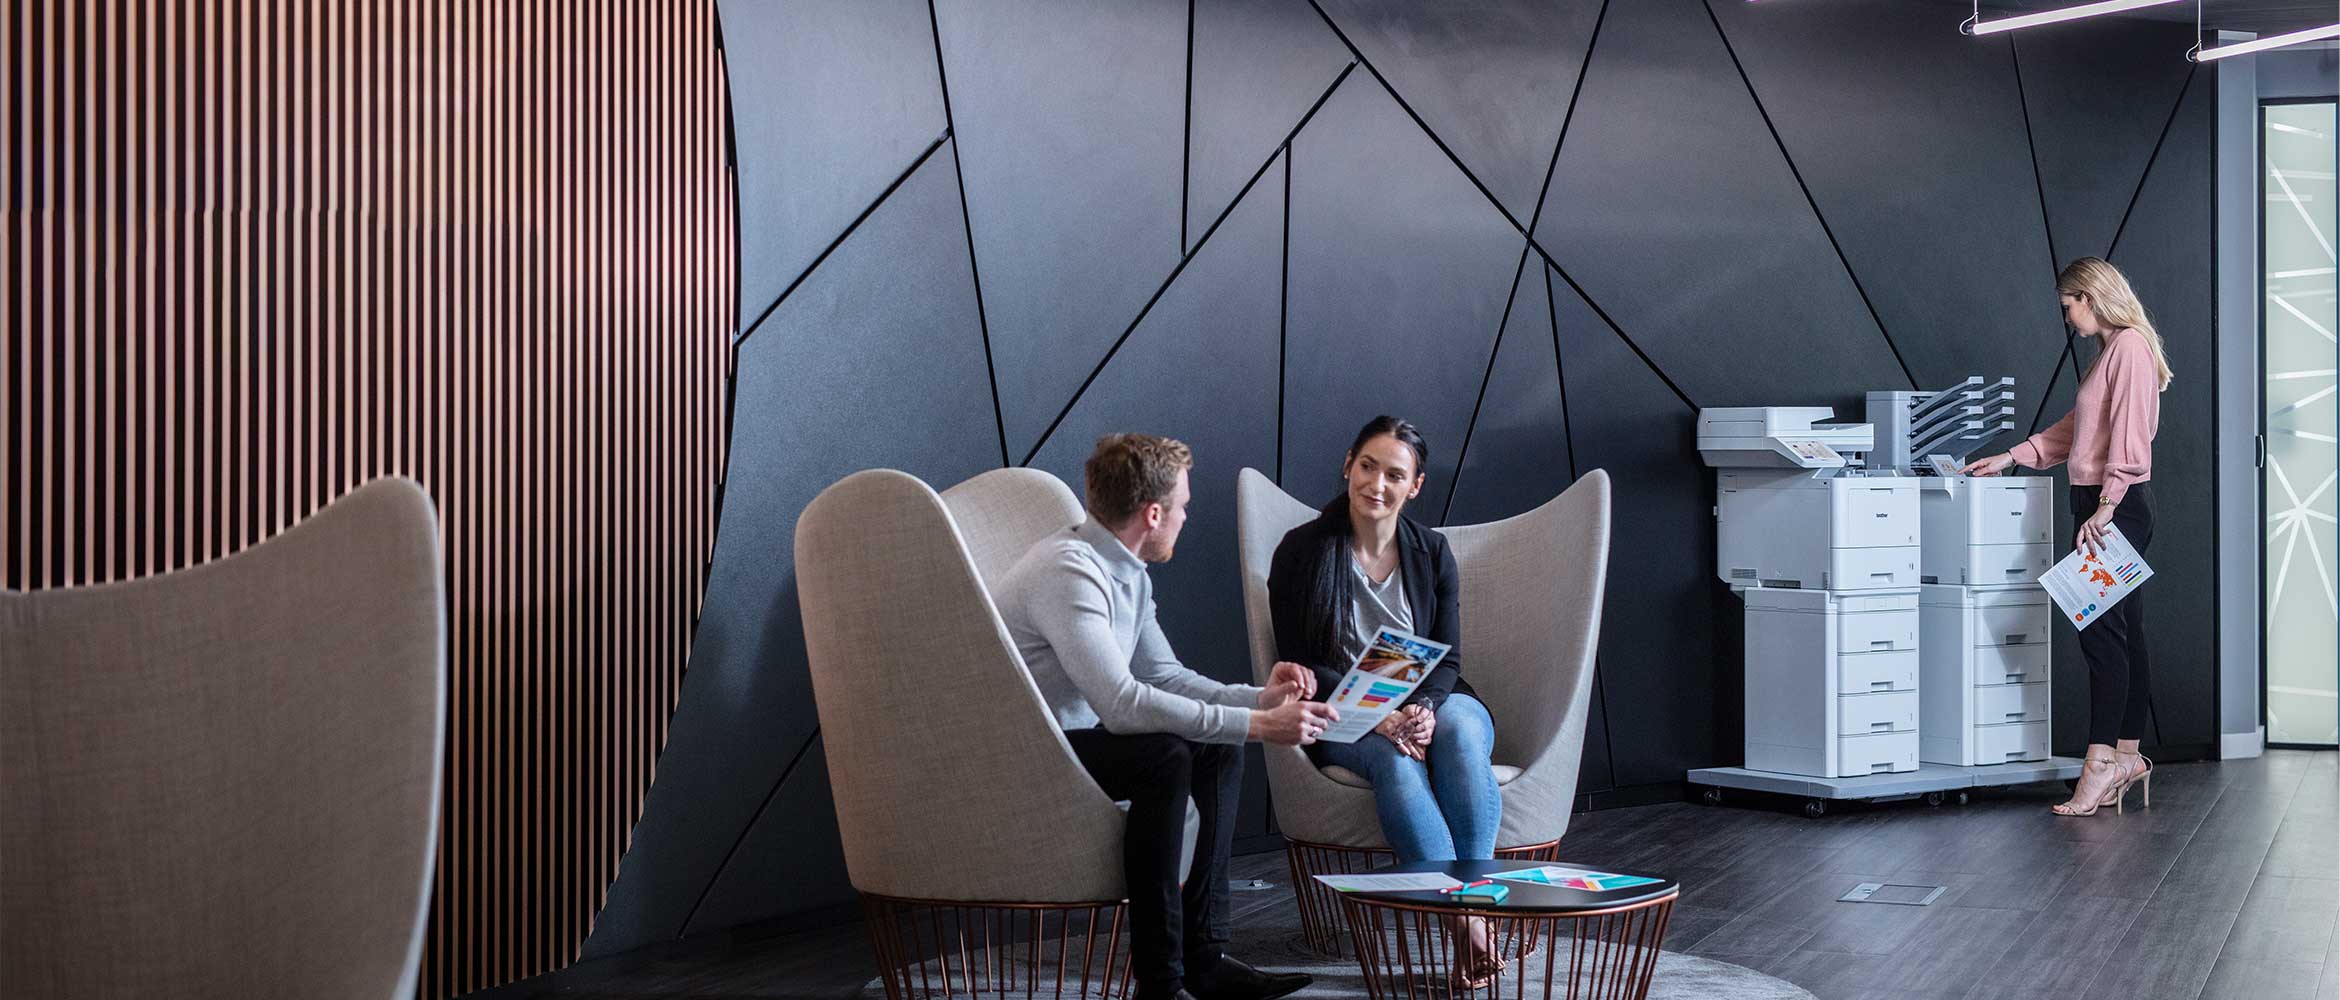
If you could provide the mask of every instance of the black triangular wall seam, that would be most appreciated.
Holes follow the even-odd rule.
[[[1014,464],[1028,466],[1119,350],[1196,256],[1289,146],[1292,139],[1309,122],[1356,67],[1355,62],[1345,67],[1292,128],[1284,140],[1256,170],[1231,202],[1197,240],[1193,252],[1182,257],[1087,375],[1030,448],[1022,461]]]
[[[1274,481],[1281,487],[1283,482],[1284,429],[1286,400],[1285,393],[1288,338],[1291,206],[1292,186],[1292,149],[1289,140],[1280,148],[1284,164],[1282,218],[1282,232],[1280,246],[1277,417]]]
[[[1351,53],[1355,62],[1364,65],[1369,73],[1418,127],[1516,230],[1526,231],[1519,222],[1491,191],[1412,107],[1400,92],[1386,79],[1316,0],[1307,1]]]
[[[954,170],[970,269],[970,278],[974,289],[979,325],[986,361],[986,372],[990,387],[1002,466],[1010,465],[1004,427],[1004,419],[998,393],[995,362],[989,339],[987,314],[967,198],[963,167],[954,138],[951,144]],[[927,0],[940,89],[946,121],[946,136],[955,137],[955,124],[948,85],[948,76],[939,29],[939,18],[932,0]]]
[[[2191,66],[2182,84],[2148,158],[2141,171],[2129,202],[2104,255],[2108,262],[2114,256],[2130,219],[2178,114],[2198,72],[2199,66]],[[2084,376],[2071,341],[2077,338],[2068,338],[2067,351],[2076,382]],[[2037,433],[2038,423],[2043,415],[2047,395],[2043,392],[2040,411],[2035,414],[2031,433]],[[2057,371],[2059,376],[2063,366],[2060,360]]]
[[[1547,313],[1555,363],[1555,373],[1560,385],[1563,434],[1567,447],[1571,485],[1581,477],[1573,446],[1573,427],[1569,412],[1568,395],[1558,336],[1556,297],[1550,282],[1555,269],[1545,268],[1543,276],[1547,297]],[[1606,702],[1605,686],[1601,682],[1599,658],[1596,652],[1593,695],[1602,711],[1605,760],[1609,774],[1605,789],[1617,788],[1612,730],[1614,721]]]
[[[1356,64],[1362,64],[1399,106],[1503,217],[1528,238],[1530,245],[1548,266],[1556,270],[1582,300],[1599,314],[1604,321],[1685,404],[1695,411],[1696,405],[1648,356],[1566,271],[1536,240],[1532,232],[1521,225],[1491,192],[1411,107],[1404,98],[1378,71],[1315,0],[1308,1],[1334,33],[1352,53]],[[1587,64],[1591,53],[1588,45]]]
[[[788,298],[883,204],[946,142],[952,140],[953,132],[947,128],[903,170],[828,243],[755,318],[732,338],[735,344],[742,342],[759,329],[761,325]]]
[[[1581,476],[1574,451],[1572,427],[1567,400],[1568,396],[1558,334],[1557,313],[1551,281],[1552,271],[1546,267],[1543,277],[1547,295],[1547,314],[1555,364],[1555,374],[1560,392],[1563,433],[1570,473],[1569,478],[1572,484]]]
[[[1914,390],[1919,388],[1917,381],[1890,334],[1833,232],[1776,128],[1712,8],[1711,0],[1702,0],[1702,7],[1707,12],[1722,43],[1758,112],[1807,204],[1871,317],[1873,323]]]
[[[2120,222],[2106,252],[2107,261],[2116,253],[2127,224],[2131,217],[2155,164],[2199,69],[2199,65],[2190,65],[2187,76],[2165,120],[2164,126],[2147,161]]]
[[[1460,491],[1460,481],[1468,451],[1500,351],[1503,334],[1516,298],[1528,257],[1533,247],[1532,235],[1547,201],[1558,158],[1573,118],[1591,63],[1608,6],[1608,0],[1603,0],[1577,71],[1575,83],[1541,183],[1526,233],[1527,239],[1515,270],[1514,281],[1487,365],[1462,445],[1458,451],[1454,484],[1450,485],[1445,506],[1442,510],[1439,524],[1444,525],[1450,519],[1452,503]],[[1548,313],[1550,310],[1549,281],[1546,277]],[[1556,359],[1558,347],[1555,331],[1554,346]]]
[[[1566,282],[1578,299],[1593,311],[1644,364],[1656,376],[1671,390],[1684,405],[1695,413],[1700,407],[1694,402],[1575,280],[1545,249],[1531,240],[1531,244],[1549,269]]]
[[[703,887],[678,929],[675,939],[680,940],[687,936],[688,927],[736,853],[759,822],[780,789],[792,775],[809,749],[820,736],[821,728],[817,724],[773,784],[747,823],[741,827],[733,845],[727,850],[721,862]]]
[[[2060,270],[2055,251],[2044,189],[2044,180],[2039,167],[2033,128],[2028,110],[2027,90],[2024,86],[2016,33],[2008,33],[2008,49],[2025,129],[2027,148],[2035,179],[2035,189],[2041,217],[2043,235],[2048,247],[2051,275]],[[2053,386],[2068,361],[2077,371],[2077,361],[2074,353],[2073,332],[2067,324],[2063,329],[2064,337],[2063,353],[2046,383],[2039,388],[2040,401],[2026,436],[2037,432],[2038,424]]]
[[[1457,452],[1454,480],[1449,486],[1438,524],[1445,527],[1449,522],[1453,500],[1460,491],[1460,482],[1470,442],[1481,411],[1494,368],[1500,357],[1500,349],[1517,297],[1529,253],[1528,248],[1523,245],[1514,276],[1490,351],[1462,444]]]
[[[1191,157],[1194,60],[1196,25],[1196,0],[1189,0],[1187,15],[1186,48],[1182,137],[1181,185],[1179,213],[1180,243],[1180,256],[1186,256],[1190,250],[1188,239],[1188,222],[1191,185]]]

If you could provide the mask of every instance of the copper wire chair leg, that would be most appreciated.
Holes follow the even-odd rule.
[[[1101,987],[1107,997],[1113,996],[1114,987],[1118,981],[1115,976],[1115,962],[1121,957],[1121,929],[1126,910],[1126,905],[1113,907],[1113,913],[1107,946],[1105,973],[1101,982]],[[1124,987],[1121,995],[1128,996],[1128,990]],[[1122,971],[1125,976],[1128,970],[1125,966]]]
[[[878,960],[888,1000],[904,1000],[902,995],[903,985],[899,980],[901,971],[898,961],[898,950],[890,940],[891,922],[884,910],[874,899],[863,897],[863,906],[865,929],[869,936],[872,949]]]
[[[1129,996],[1134,970],[1120,944],[1120,925],[1126,914],[1126,903],[1046,904],[1037,903],[971,904],[864,895],[861,902],[871,949],[879,964],[887,1000],[941,1000],[966,994],[977,1000],[1010,1000],[1020,988],[1026,1000],[1039,1000],[1048,973],[1046,944],[1051,931],[1056,937],[1053,999],[1080,996],[1095,1000]],[[1067,988],[1074,986],[1072,936],[1079,932],[1074,917],[1085,910],[1089,918],[1081,949],[1077,992]],[[1100,976],[1097,950],[1103,944],[1105,965]],[[1109,926],[1101,926],[1109,910],[1112,918]],[[1028,935],[1024,942],[1014,940],[1018,932]]]
[[[1059,917],[1059,950],[1057,962],[1056,990],[1054,996],[1061,998],[1063,994],[1066,967],[1069,956],[1069,941],[1071,934],[1071,915],[1069,911]]]
[[[1129,904],[1122,904],[1114,909],[1114,956],[1121,956],[1121,996],[1130,995],[1130,979],[1137,970],[1137,956],[1128,950],[1128,946],[1121,936],[1123,928],[1123,920],[1130,912]],[[1137,927],[1129,927],[1134,937]],[[1112,956],[1107,956],[1107,963],[1112,963]]]

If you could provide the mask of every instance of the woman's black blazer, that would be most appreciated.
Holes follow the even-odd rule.
[[[1416,634],[1453,647],[1407,701],[1435,709],[1454,691],[1477,696],[1460,674],[1459,572],[1446,537],[1401,515],[1398,532],[1399,567]],[[1307,665],[1317,674],[1317,701],[1327,697],[1352,664],[1325,662],[1323,651],[1307,649],[1305,620],[1310,602],[1310,560],[1329,533],[1349,534],[1346,495],[1335,499],[1316,518],[1293,529],[1280,542],[1272,558],[1268,580],[1268,597],[1278,659]]]

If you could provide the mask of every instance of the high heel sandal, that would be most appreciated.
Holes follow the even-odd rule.
[[[2152,760],[2140,753],[2127,755],[2134,756],[2145,765],[2144,769],[2126,777],[2113,787],[2099,805],[2113,805],[2116,809],[2116,814],[2123,814],[2125,795],[2130,786],[2141,781],[2143,795],[2141,807],[2150,807],[2150,778],[2153,768]],[[2122,754],[2116,750],[2116,761]]]
[[[2075,817],[2093,816],[2107,801],[2101,796],[2091,802],[2084,810],[2068,802],[2051,806],[2051,812],[2058,816]],[[2117,758],[2088,758],[2086,763],[2118,766]],[[2086,773],[2084,769],[2081,781],[2086,780]]]
[[[1488,950],[1476,956],[1477,961],[1469,962],[1467,968],[1459,955],[1450,975],[1449,992],[1453,994],[1473,994],[1493,986],[1510,964],[1499,956],[1500,943],[1491,924],[1478,923],[1487,930]],[[1466,944],[1473,939],[1475,929],[1474,922],[1483,922],[1486,918],[1470,916],[1457,919],[1453,929]]]

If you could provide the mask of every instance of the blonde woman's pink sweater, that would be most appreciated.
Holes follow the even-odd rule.
[[[2014,460],[2027,468],[2042,469],[2068,462],[2070,483],[2081,486],[2100,486],[2102,496],[2117,504],[2131,484],[2150,481],[2152,443],[2158,428],[2160,378],[2151,347],[2142,332],[2126,327],[2111,336],[2107,347],[2079,386],[2073,410],[2054,425],[2030,437],[2009,451]]]

